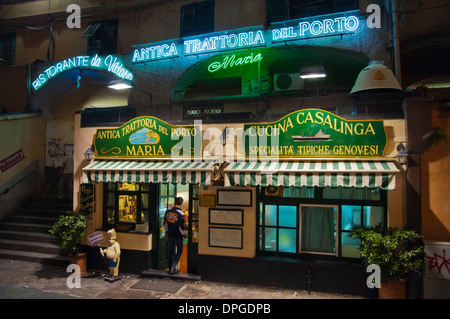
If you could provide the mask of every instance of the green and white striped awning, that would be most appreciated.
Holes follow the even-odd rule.
[[[83,168],[83,183],[97,183],[101,182],[106,183],[110,182],[147,183],[171,183],[211,185],[211,174],[213,171],[214,162],[207,162],[159,161],[118,160],[98,160]]]
[[[344,161],[305,161],[295,162],[291,161],[275,162],[263,162],[259,161],[251,162],[238,162],[229,164],[224,170],[225,176],[225,186],[283,186],[288,187],[292,186],[299,187],[340,187],[375,188],[379,187],[390,190],[395,189],[395,175],[399,170],[394,162],[386,161]]]

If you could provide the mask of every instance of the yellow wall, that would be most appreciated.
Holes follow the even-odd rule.
[[[80,184],[82,181],[82,169],[89,164],[84,158],[84,153],[93,143],[93,137],[97,128],[80,128],[80,114],[75,114],[74,121],[75,121],[74,152],[74,210],[77,211],[80,207]],[[89,245],[88,235],[92,234],[101,229],[103,220],[103,184],[98,182],[95,186],[95,205],[94,212],[89,216],[84,239],[82,240],[82,244]],[[127,249],[143,251],[147,251],[152,249],[152,235],[134,234],[117,232],[117,239],[122,249]],[[106,232],[103,232],[103,237],[107,240],[108,238]],[[108,245],[107,241],[100,244],[105,247]]]
[[[2,143],[0,149],[0,159],[3,159],[22,149],[25,158],[4,172],[0,172],[0,186],[4,185],[7,181],[15,176],[36,160],[43,160],[45,152],[45,122],[39,115],[33,114],[24,114],[20,115],[8,115],[0,118],[0,135],[2,139]]]
[[[450,241],[450,156],[449,151],[450,131],[450,115],[439,112],[440,106],[440,101],[433,103],[431,108],[432,126],[439,127],[444,130],[448,141],[441,141],[435,146],[430,148],[421,155],[421,187],[422,209],[422,232],[425,240]]]
[[[209,227],[214,226],[209,224],[209,207],[199,207],[199,241],[198,254],[241,257],[254,258],[256,251],[256,193],[255,188],[249,187],[233,187],[233,190],[246,189],[252,190],[252,207],[234,206],[226,206],[214,207],[217,209],[243,209],[243,215],[244,217],[243,226],[230,226],[214,225],[216,227],[222,227],[239,228],[243,229],[243,249],[227,248],[209,247]],[[217,189],[225,189],[227,188],[214,186],[200,187],[200,195],[210,194],[217,195]]]

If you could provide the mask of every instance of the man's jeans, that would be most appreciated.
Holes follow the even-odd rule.
[[[169,271],[171,270],[175,270],[181,257],[183,249],[183,237],[169,237],[168,239],[169,251],[168,259],[169,267]]]

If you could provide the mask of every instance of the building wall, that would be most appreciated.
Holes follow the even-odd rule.
[[[450,117],[448,113],[440,111],[440,101],[436,101],[431,104],[431,116],[432,126],[441,128],[445,135],[445,140],[440,141],[434,146],[432,146],[423,153],[421,157],[421,177],[422,183],[421,187],[422,203],[422,231],[424,239],[438,241],[450,241],[450,218],[449,209],[450,201],[448,195],[450,191],[450,157],[449,150],[450,128]]]
[[[5,160],[19,151],[22,155],[21,159],[9,167],[3,165],[3,169],[0,173],[0,201],[2,205],[0,212],[0,219],[10,213],[32,194],[34,194],[46,191],[44,185],[44,150],[43,146],[45,143],[45,121],[37,114],[23,114],[19,115],[5,115],[0,117],[0,135],[2,139],[0,150],[0,159],[4,165]]]

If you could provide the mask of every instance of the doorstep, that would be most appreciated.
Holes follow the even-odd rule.
[[[193,280],[197,281],[201,280],[201,276],[200,275],[185,273],[180,272],[175,274],[171,274],[166,271],[154,269],[149,269],[141,272],[141,275],[149,277],[164,277],[174,279],[189,280]]]

